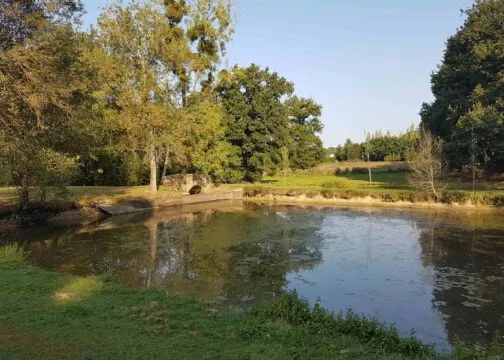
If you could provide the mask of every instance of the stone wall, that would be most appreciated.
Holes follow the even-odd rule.
[[[165,176],[161,182],[162,186],[167,188],[170,190],[180,192],[188,192],[192,187],[196,185],[200,185],[203,190],[208,189],[213,187],[212,179],[208,176],[199,174],[175,174],[173,175]]]

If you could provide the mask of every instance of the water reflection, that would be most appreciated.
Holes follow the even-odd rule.
[[[499,231],[487,231],[463,229],[443,226],[440,222],[422,225],[419,241],[422,247],[422,260],[425,266],[434,267],[434,286],[432,294],[432,306],[444,315],[446,332],[450,343],[458,341],[471,344],[485,344],[494,337],[501,340],[503,333],[499,333],[498,329],[504,329],[504,248],[503,233]]]
[[[162,212],[114,218],[92,226],[69,228],[47,227],[29,230],[21,236],[30,239],[31,261],[47,269],[82,275],[109,273],[121,283],[131,287],[156,287],[235,305],[247,305],[277,296],[287,289],[294,289],[313,302],[318,300],[335,312],[350,307],[357,312],[368,314],[388,323],[394,323],[405,336],[413,329],[419,337],[442,347],[460,340],[473,344],[487,344],[504,325],[504,230],[498,226],[487,230],[488,224],[502,224],[502,215],[484,215],[483,226],[476,226],[478,220],[463,221],[454,214],[397,210],[362,210],[286,207],[268,207],[229,202],[207,205],[195,205]]]

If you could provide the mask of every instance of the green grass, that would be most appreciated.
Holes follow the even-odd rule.
[[[294,293],[288,294],[275,301],[245,313],[237,312],[193,299],[168,294],[160,290],[133,290],[118,286],[105,277],[82,278],[48,272],[19,261],[11,261],[0,255],[0,305],[0,359],[9,359],[378,359],[441,358],[415,338],[401,339],[395,329],[386,327],[372,320],[349,313],[345,316],[332,314],[317,306],[312,308]],[[448,358],[460,359],[473,357],[454,355]]]
[[[368,174],[363,172],[351,172],[338,175],[311,173],[304,173],[287,176],[275,176],[265,177],[261,183],[246,186],[246,194],[250,196],[273,195],[281,195],[294,196],[303,194],[310,198],[320,195],[327,199],[337,198],[342,199],[348,199],[362,197],[368,197],[386,202],[392,202],[403,201],[415,203],[420,202],[431,202],[436,201],[431,194],[419,191],[410,185],[408,181],[408,173],[404,171],[391,171],[383,169],[375,169],[372,175],[372,183],[369,182]],[[456,203],[463,204],[469,201],[473,204],[486,205],[498,207],[504,206],[504,192],[498,183],[479,183],[473,192],[472,184],[448,177],[441,182],[439,191],[440,197],[436,200],[441,203],[450,204]]]
[[[407,173],[403,172],[377,172],[372,175],[373,182],[370,185],[368,174],[356,173],[351,173],[339,176],[326,174],[327,175],[313,174],[304,174],[285,176],[273,176],[265,177],[262,182],[256,186],[279,188],[289,188],[322,189],[326,188],[343,189],[388,189],[392,188],[399,189],[410,188],[406,178]]]
[[[19,262],[24,260],[26,256],[26,255],[21,248],[16,245],[7,245],[5,246],[1,246],[0,249],[0,261],[7,262]]]

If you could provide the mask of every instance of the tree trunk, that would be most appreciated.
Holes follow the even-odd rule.
[[[21,210],[26,210],[28,207],[29,199],[29,195],[28,180],[27,175],[23,175],[21,181],[21,183],[19,191],[19,206]]]
[[[369,179],[369,183],[371,187],[372,184],[372,172],[370,164],[370,156],[368,152],[367,157],[368,167]]]
[[[151,146],[150,153],[150,188],[151,192],[156,193],[158,188],[157,187],[157,169],[156,152],[155,148],[152,144]]]
[[[170,147],[168,146],[166,146],[165,158],[164,161],[162,173],[161,178],[161,180],[166,176],[167,170],[169,163]]]

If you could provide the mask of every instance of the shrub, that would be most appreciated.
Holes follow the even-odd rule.
[[[327,199],[331,199],[334,198],[334,195],[332,191],[330,190],[322,190],[321,193],[322,196]]]
[[[8,245],[0,247],[0,261],[7,262],[18,262],[22,261],[26,258],[26,254],[24,250],[15,244],[10,244],[12,245]]]
[[[504,207],[504,195],[495,195],[493,199],[493,205],[497,207]]]
[[[399,195],[396,193],[387,193],[383,195],[382,200],[386,202],[395,202],[399,201]]]
[[[441,195],[440,201],[443,203],[450,204],[457,203],[462,204],[471,198],[467,194],[460,192],[443,192]]]
[[[401,161],[401,155],[399,154],[389,154],[384,157],[384,161],[393,162],[397,161]]]

